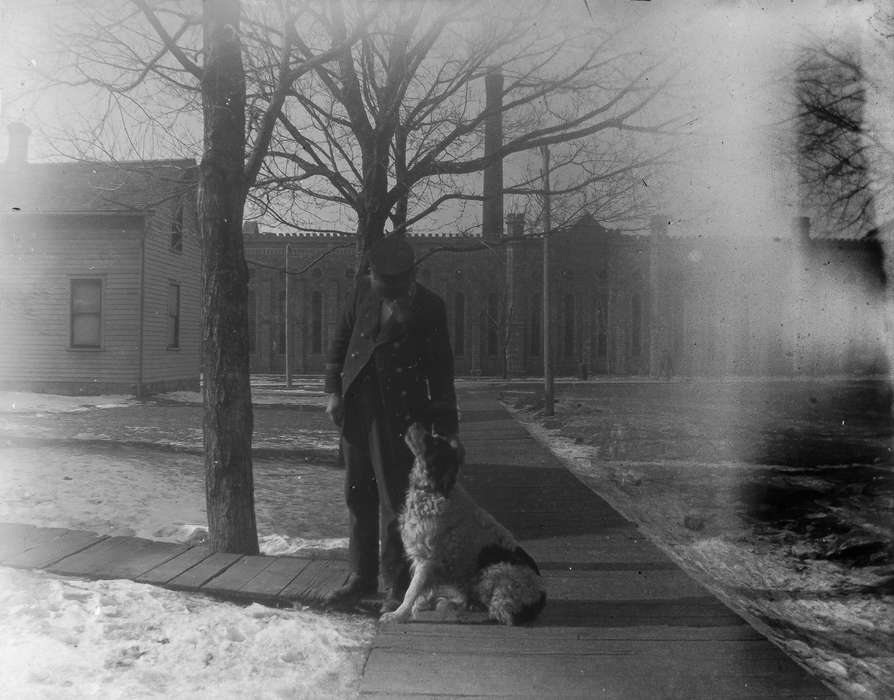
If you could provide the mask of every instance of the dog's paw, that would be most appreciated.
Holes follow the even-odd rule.
[[[385,613],[380,616],[379,621],[384,624],[398,624],[407,622],[410,618],[410,613],[397,610]]]

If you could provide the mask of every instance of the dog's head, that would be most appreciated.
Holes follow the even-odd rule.
[[[458,476],[461,460],[457,451],[446,439],[430,433],[419,423],[414,423],[408,430],[404,440],[416,458],[411,480],[414,487],[432,491],[445,496],[449,495],[455,484]]]

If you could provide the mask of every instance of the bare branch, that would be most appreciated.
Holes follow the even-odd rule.
[[[177,59],[184,69],[194,76],[197,80],[201,81],[203,77],[204,73],[202,69],[186,55],[176,42],[175,38],[170,35],[161,23],[156,15],[145,0],[131,0],[134,4],[142,13],[164,43],[170,53]],[[180,31],[180,33],[185,30],[185,26]]]

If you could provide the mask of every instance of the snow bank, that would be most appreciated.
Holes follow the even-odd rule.
[[[356,695],[366,647],[375,629],[371,621],[355,617],[318,614],[303,610],[278,610],[256,605],[244,607],[121,580],[92,582],[62,579],[47,574],[0,568],[0,680],[5,696],[25,700],[32,698],[116,698],[152,697],[209,699],[350,697]]]

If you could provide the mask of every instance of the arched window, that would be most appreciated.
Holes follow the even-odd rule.
[[[465,344],[465,295],[461,292],[456,292],[454,299],[454,355],[463,357]]]
[[[171,220],[170,250],[174,252],[182,252],[183,248],[183,207],[182,203],[178,203]]]
[[[574,298],[572,294],[566,294],[564,298],[564,348],[566,357],[573,357],[575,354],[575,348],[574,344],[575,336],[574,327],[575,319]]]
[[[631,305],[631,354],[638,357],[642,351],[642,303],[640,295],[636,293],[632,296]]]
[[[322,293],[318,291],[312,292],[311,303],[311,354],[321,354],[323,351],[323,333],[322,304]]]
[[[277,328],[277,353],[281,354],[285,353],[286,345],[285,337],[286,329],[286,294],[284,289],[281,289],[278,294],[276,318]]]
[[[607,314],[608,302],[607,294],[602,293],[597,299],[596,310],[597,355],[601,358],[606,357],[608,344],[607,340],[608,318]]]
[[[499,321],[499,306],[497,294],[492,293],[488,295],[487,313],[487,352],[489,356],[497,356],[499,349],[498,327]]]
[[[541,348],[543,340],[542,338],[541,317],[541,298],[539,294],[533,297],[531,305],[530,338],[530,345],[529,349],[530,355],[535,357],[540,356]]]

